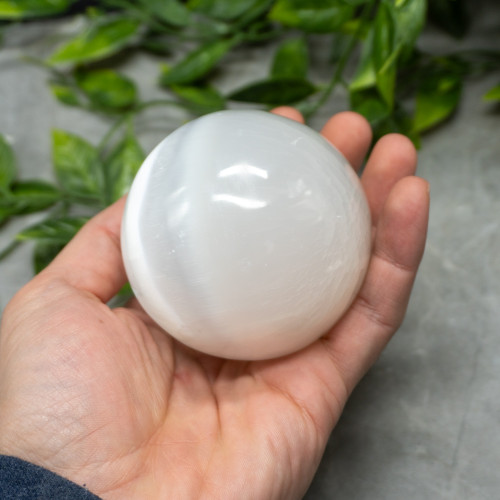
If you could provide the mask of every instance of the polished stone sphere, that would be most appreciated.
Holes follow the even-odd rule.
[[[147,313],[171,335],[186,345],[203,352],[221,357],[246,360],[266,359],[289,354],[306,346],[327,332],[344,313],[355,297],[365,276],[370,252],[370,216],[365,196],[357,176],[343,156],[319,134],[304,125],[266,112],[251,110],[236,111],[230,110],[206,115],[181,126],[158,145],[141,166],[129,193],[122,225],[122,245],[125,268],[135,295]]]

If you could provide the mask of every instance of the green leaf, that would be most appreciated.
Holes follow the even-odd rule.
[[[120,307],[125,307],[130,301],[134,296],[134,294],[131,285],[127,282],[118,292],[108,303],[108,306],[113,309]]]
[[[184,27],[188,25],[190,20],[190,12],[185,5],[177,0],[141,0],[141,8],[154,15],[162,21],[177,27]]]
[[[169,56],[173,53],[170,46],[169,47],[170,41],[165,35],[148,33],[140,42],[140,49],[155,55],[160,56]]]
[[[467,4],[466,0],[429,0],[429,18],[433,23],[448,33],[457,38],[462,38],[467,32],[470,22],[471,15],[467,10]]]
[[[237,22],[235,23],[235,27],[239,29],[245,29],[249,25],[257,20],[267,14],[275,2],[275,0],[255,0],[252,5],[242,16],[238,18]]]
[[[66,244],[67,243],[62,243],[43,240],[37,240],[36,243],[33,254],[33,264],[34,272],[37,274],[50,264],[55,257],[59,254]]]
[[[12,216],[16,214],[12,212],[9,207],[2,207],[2,204],[0,204],[0,226],[1,226]],[[4,250],[0,248],[0,254],[3,255]]]
[[[10,191],[0,198],[0,211],[4,216],[21,215],[27,214],[43,210],[53,205],[61,199],[61,193],[56,187],[49,183],[41,180],[26,180],[14,182],[11,187]]]
[[[390,110],[394,105],[398,62],[403,55],[407,59],[414,50],[414,45],[424,24],[425,18],[426,4],[425,0],[399,0],[395,2],[384,0],[379,4],[373,24],[365,39],[359,64],[355,74],[349,85],[350,92],[354,93],[371,88],[375,86]]]
[[[316,87],[308,81],[303,79],[281,78],[272,78],[267,80],[255,82],[236,91],[229,95],[229,99],[236,101],[250,102],[275,106],[291,104],[295,103],[311,95],[317,91]]]
[[[98,69],[96,70],[83,70],[77,71],[75,75],[77,83],[80,88],[86,95],[94,106],[98,108],[118,109],[122,109],[130,107],[136,102],[137,96],[136,86],[132,80],[110,69]]]
[[[108,203],[112,203],[128,192],[134,178],[138,170],[145,158],[145,154],[137,140],[132,133],[128,133],[126,137],[115,146],[105,161],[105,166],[107,185],[107,199]]]
[[[369,121],[371,126],[374,127],[390,116],[391,111],[386,102],[381,97],[377,91],[373,88],[369,89],[356,91],[350,93],[350,99],[351,109],[361,114]]]
[[[487,101],[500,101],[500,84],[492,88],[484,95],[483,99]]]
[[[460,100],[462,89],[462,81],[459,76],[452,74],[438,74],[436,75],[431,75],[423,81],[421,86],[418,90],[416,100],[416,106],[413,127],[416,132],[421,132],[429,129],[439,124],[449,117],[457,107]]]
[[[405,135],[413,142],[416,148],[420,148],[420,136],[413,128],[413,122],[407,111],[397,103],[391,113],[387,118],[378,123],[374,127],[374,139],[375,141],[385,135],[392,133],[397,133]]]
[[[82,33],[78,35],[60,48],[49,58],[48,62],[54,64],[78,64],[101,60],[117,53],[126,46],[130,45],[137,33],[140,25],[138,20],[123,18],[104,18],[92,24]]]
[[[241,0],[237,1],[231,0],[189,0],[187,4],[190,9],[197,11],[214,18],[226,21],[230,21],[239,18],[260,3],[260,0]]]
[[[394,17],[396,33],[396,45],[406,59],[414,49],[414,46],[426,22],[427,0],[405,0],[396,3],[394,11]]]
[[[88,219],[87,217],[61,217],[63,218],[48,219],[33,225],[23,230],[16,235],[16,239],[21,241],[28,240],[42,240],[53,243],[65,244],[71,240]]]
[[[0,193],[3,191],[8,189],[15,178],[17,174],[17,167],[14,153],[12,148],[2,134],[0,134]]]
[[[339,0],[340,4],[341,3],[355,7],[363,5],[368,3],[372,0]]]
[[[349,87],[350,92],[358,92],[358,91],[376,86],[376,71],[374,61],[372,56],[373,50],[373,45],[374,31],[372,28],[367,35],[367,36],[362,47],[361,56],[355,73],[350,82]]]
[[[102,200],[103,184],[102,168],[96,148],[83,139],[71,133],[61,130],[54,130],[52,134],[53,144],[53,160],[56,175],[63,190],[69,194],[78,198],[83,202],[88,202],[93,203]]]
[[[237,42],[234,38],[229,40],[218,40],[204,45],[189,54],[181,61],[171,68],[164,68],[160,78],[161,85],[166,86],[174,84],[188,84],[200,79],[213,69],[222,58]]]
[[[271,76],[277,78],[294,78],[305,79],[307,75],[308,65],[308,50],[305,38],[300,38],[287,40],[280,45],[277,50],[274,57],[271,72]]]
[[[396,62],[398,54],[398,49],[396,48],[395,23],[393,12],[389,3],[383,2],[379,6],[374,25],[373,46],[373,50],[372,54],[376,76],[376,85],[378,90],[390,108],[392,108],[394,101],[394,97],[396,77]]]
[[[9,220],[9,218],[16,214],[12,214],[8,209],[5,209],[0,206],[0,227]],[[0,248],[0,260],[1,260],[6,256],[6,252],[9,253],[11,252],[9,250],[4,248]]]
[[[170,89],[177,95],[186,107],[187,109],[196,114],[204,114],[221,110],[226,108],[226,100],[215,88],[208,86],[181,86],[173,85]]]
[[[33,265],[35,273],[38,273],[50,264],[53,260],[73,237],[88,219],[85,217],[67,217],[56,219],[49,219],[26,229],[17,235],[17,241],[32,240],[36,242],[33,254]]]
[[[358,22],[353,31],[338,32],[331,34],[330,52],[328,56],[328,61],[332,66],[336,66],[338,63],[342,63],[343,59],[352,51],[351,47],[353,43],[353,38],[360,40],[364,39],[366,37],[366,33],[363,34],[361,26],[365,26],[365,23]],[[348,29],[351,30],[351,23],[349,23]]]
[[[285,26],[302,30],[306,32],[325,33],[329,33],[338,29],[348,20],[354,15],[354,6],[340,2],[330,2],[322,0],[277,0],[269,14],[269,18],[274,21],[281,23]]]
[[[65,12],[76,0],[0,0],[0,20],[18,20],[32,18],[51,16]]]
[[[81,105],[80,98],[78,94],[73,87],[67,84],[58,82],[50,82],[49,85],[52,92],[54,96],[57,100],[63,104],[70,106],[75,106],[77,107]]]
[[[0,203],[0,226],[1,226],[14,214],[10,211],[8,207],[4,208],[3,208]],[[0,255],[3,255],[4,251],[3,249],[0,249]],[[0,261],[1,259],[3,257],[0,257]]]

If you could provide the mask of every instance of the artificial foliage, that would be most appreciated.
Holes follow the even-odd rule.
[[[8,247],[0,251],[0,258],[5,257],[23,241],[35,240],[33,262],[36,271],[42,270],[90,217],[126,193],[145,155],[137,137],[137,119],[145,110],[155,106],[181,107],[192,117],[244,104],[264,109],[279,105],[295,105],[308,119],[324,106],[337,87],[343,87],[348,98],[346,106],[364,115],[371,122],[376,138],[388,132],[407,134],[418,146],[422,134],[446,121],[459,105],[465,80],[500,70],[500,52],[481,50],[437,54],[421,51],[418,41],[423,30],[431,24],[451,37],[466,37],[471,15],[464,0],[105,0],[93,2],[74,0],[0,0],[0,34],[5,34],[13,23],[43,22],[47,17],[83,18],[81,32],[62,42],[45,60],[30,61],[44,67],[52,94],[61,105],[79,108],[82,113],[98,113],[110,121],[109,131],[97,145],[64,130],[52,130],[54,181],[18,178],[15,152],[0,133],[0,229],[13,218],[40,211],[47,215],[40,223],[22,230]],[[229,54],[248,46],[272,46],[274,56],[266,78],[248,82],[226,94],[217,86],[213,77],[231,65]],[[140,94],[136,83],[120,71],[120,54],[151,52],[164,62],[158,65],[157,84],[164,92],[164,99],[149,100]],[[328,78],[321,81],[312,78],[311,45],[319,37],[328,48]],[[485,99],[499,102],[500,84],[485,95]]]

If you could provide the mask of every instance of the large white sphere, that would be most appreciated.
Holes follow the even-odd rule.
[[[358,178],[344,157],[320,135],[302,124],[263,111],[222,111],[193,120],[172,133],[155,148],[139,170],[129,194],[122,226],[122,244],[125,267],[134,293],[148,314],[173,337],[198,350],[221,357],[250,360],[276,357],[296,351],[320,337],[342,316],[356,295],[364,278],[370,253],[370,218],[367,203]]]

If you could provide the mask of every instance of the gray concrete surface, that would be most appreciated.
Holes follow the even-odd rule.
[[[366,376],[354,393],[339,424],[332,435],[319,470],[305,498],[309,500],[488,500],[500,498],[500,239],[500,110],[482,101],[481,95],[500,80],[500,73],[482,80],[470,82],[466,87],[463,102],[457,114],[449,123],[426,136],[420,154],[420,174],[431,182],[432,206],[427,248],[405,322],[378,362]],[[19,27],[8,36],[6,45],[0,53],[0,131],[11,137],[18,156],[22,176],[51,178],[49,128],[60,127],[74,131],[94,142],[101,137],[107,126],[102,120],[55,104],[48,91],[43,70],[20,62],[19,56],[26,51],[43,55],[52,41],[46,39],[47,26],[32,25]],[[30,278],[30,247],[24,246],[0,265],[0,307],[4,306],[15,291]],[[496,2],[478,2],[479,15],[467,45],[500,48],[500,9]],[[141,137],[146,150],[179,124],[182,116],[162,109]],[[148,96],[156,92],[149,82],[156,73],[156,62],[145,59],[130,59],[126,70],[140,79]],[[257,51],[246,56],[245,63],[235,61],[233,72],[222,85],[230,86],[252,59],[252,77],[266,71],[266,55]],[[336,95],[312,124],[318,129],[329,114],[345,107],[344,95]],[[18,229],[40,217],[35,214],[0,231],[0,249]],[[445,49],[462,47],[430,32],[422,43]],[[58,30],[72,27],[55,23],[50,30],[56,38]]]

